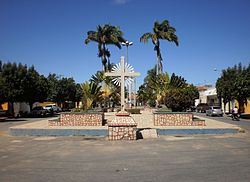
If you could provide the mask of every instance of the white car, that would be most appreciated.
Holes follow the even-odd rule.
[[[44,108],[44,109],[49,110],[55,112],[61,112],[62,110],[62,109],[54,104],[48,104],[50,105],[46,105]]]
[[[206,115],[209,116],[223,116],[223,110],[218,106],[210,106],[208,110],[206,110]]]

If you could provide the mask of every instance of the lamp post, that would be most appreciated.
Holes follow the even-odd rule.
[[[126,46],[126,54],[127,52],[126,58],[126,62],[128,65],[128,47],[133,45],[133,42],[125,41],[127,42],[124,42],[120,43],[124,46]],[[129,88],[129,105],[131,108],[132,102],[131,104],[132,98],[132,83],[130,83],[129,86],[128,90]]]
[[[133,45],[133,42],[125,41],[127,42],[123,42],[121,43],[122,45],[127,47],[127,52],[126,59],[127,65],[128,63],[128,47]]]

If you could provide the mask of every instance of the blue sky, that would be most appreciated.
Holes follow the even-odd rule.
[[[152,43],[145,44],[139,42],[140,36],[146,32],[152,32],[154,21],[167,19],[172,26],[176,28],[180,43],[178,47],[173,43],[162,41],[161,46],[163,61],[163,68],[170,76],[173,72],[185,78],[190,83],[197,84],[213,84],[220,75],[221,70],[239,63],[246,65],[250,63],[250,0],[141,0],[0,0],[0,61],[20,62],[29,66],[34,65],[40,74],[46,75],[53,73],[67,77],[72,77],[79,83],[89,80],[92,74],[101,69],[101,61],[97,56],[97,44],[93,43],[84,46],[84,40],[89,30],[95,30],[97,25],[109,23],[119,27],[124,33],[125,38],[135,43],[129,49],[129,61],[137,71],[142,72],[138,82],[142,84],[147,71],[155,66],[156,58]],[[121,55],[126,55],[125,46],[120,50],[114,46],[109,46],[111,53],[111,62],[118,63]]]

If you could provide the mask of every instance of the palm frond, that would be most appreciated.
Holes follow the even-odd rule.
[[[140,38],[140,42],[142,42],[147,43],[149,38],[153,38],[152,37],[153,34],[149,32],[148,33],[144,33]]]
[[[103,25],[99,25],[96,27],[97,31],[91,31],[87,32],[87,37],[85,40],[85,44],[87,44],[92,41],[97,42],[98,44],[98,58],[99,56],[102,60],[103,67],[106,71],[107,64],[106,66],[107,60],[107,58],[109,58],[111,54],[110,53],[106,48],[106,45],[114,45],[120,49],[121,49],[121,45],[120,43],[124,41],[123,34],[119,27],[113,26],[109,24],[105,24]]]
[[[169,27],[170,25],[169,26],[169,21],[168,20],[164,20],[161,24],[162,27]]]
[[[153,34],[151,38],[152,39],[152,43],[156,46],[159,46],[159,42],[157,34]]]
[[[87,38],[85,40],[85,44],[87,44],[92,41],[98,42],[97,32],[93,31],[89,31],[88,33],[87,31]]]

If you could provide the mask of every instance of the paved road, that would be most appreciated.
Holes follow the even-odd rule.
[[[207,135],[175,136],[166,136],[155,139],[148,139],[133,141],[120,141],[112,142],[108,141],[104,138],[91,137],[18,137],[8,136],[5,131],[8,125],[8,123],[0,123],[0,127],[3,132],[0,138],[0,182],[46,182],[77,181],[82,182],[101,181],[105,182],[118,181],[124,182],[129,181],[144,181],[148,182],[159,181],[181,181],[190,182],[195,181],[242,182],[246,182],[250,181],[250,138],[248,133],[243,133],[231,135]],[[219,118],[224,121],[229,122],[226,118]],[[13,126],[17,122],[9,124]],[[31,121],[19,121],[22,122],[33,122]],[[239,123],[244,122],[242,119]]]
[[[246,130],[246,131],[250,131],[250,119],[241,119],[238,121],[233,121],[230,116],[225,115],[222,117],[214,117],[206,116],[206,114],[204,113],[194,113],[195,115],[200,116],[207,118],[211,118],[221,122],[223,122],[231,124],[237,125],[242,128]]]
[[[9,133],[8,132],[9,127],[10,127],[23,124],[29,123],[37,121],[44,119],[45,118],[16,118],[16,119],[14,118],[12,119],[8,119],[5,121],[0,121],[0,135],[3,134]],[[58,116],[54,116],[52,117],[46,117],[49,119],[55,118]]]

